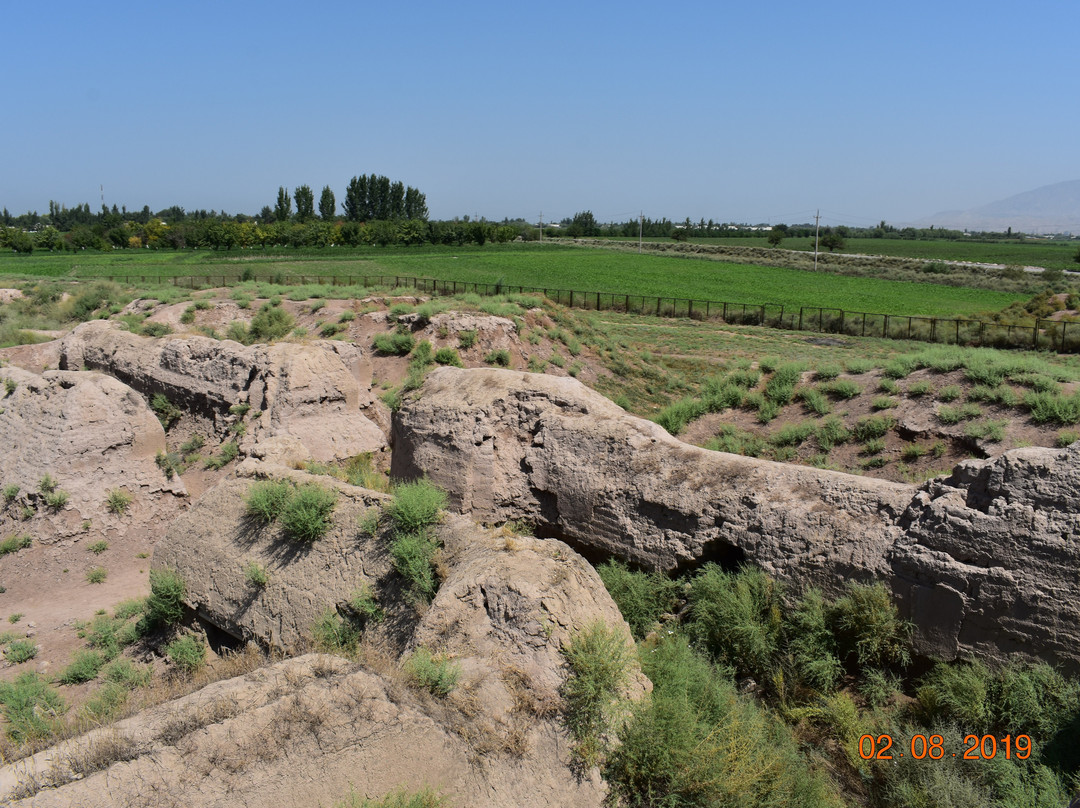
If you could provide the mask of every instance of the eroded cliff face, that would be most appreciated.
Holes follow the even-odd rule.
[[[1016,450],[994,460],[961,464],[950,478],[920,487],[712,452],[682,444],[656,425],[633,416],[576,381],[505,370],[440,368],[430,374],[418,398],[406,403],[394,419],[392,474],[403,477],[426,475],[449,492],[453,505],[479,522],[530,519],[543,533],[565,537],[587,552],[614,555],[652,569],[670,570],[714,557],[749,560],[800,589],[812,585],[835,595],[851,580],[885,580],[916,627],[919,651],[949,658],[974,653],[1000,658],[1019,652],[1080,668],[1080,448]]]
[[[88,369],[105,371],[149,398],[160,393],[185,410],[213,420],[226,413],[231,405],[246,403],[261,415],[243,440],[242,449],[277,437],[281,443],[298,442],[309,459],[327,461],[380,450],[386,446],[385,434],[361,410],[379,407],[370,390],[370,362],[358,347],[333,343],[256,345],[247,347],[235,342],[195,336],[153,339],[131,334],[106,321],[90,321],[79,326],[63,339],[60,356],[61,368],[73,370]]]

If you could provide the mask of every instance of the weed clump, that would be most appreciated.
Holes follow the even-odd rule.
[[[205,644],[191,634],[176,639],[167,646],[166,650],[169,660],[185,673],[189,675],[193,673],[205,664],[206,650]]]
[[[427,648],[419,647],[412,655],[405,664],[405,670],[417,685],[427,690],[437,697],[445,697],[454,689],[460,677],[460,668],[445,657],[433,655]]]
[[[184,599],[186,595],[186,584],[178,571],[170,569],[150,570],[151,593],[147,598],[144,616],[140,621],[140,633],[144,634],[153,629],[170,627],[180,623],[184,614]]]
[[[577,744],[574,751],[575,757],[585,765],[595,765],[603,760],[606,744],[605,739],[616,717],[622,689],[628,679],[631,659],[630,651],[622,634],[617,630],[597,621],[580,630],[562,650],[571,672],[562,688],[562,695],[565,701],[565,719],[567,727]]]
[[[373,347],[380,353],[388,355],[399,355],[403,356],[408,354],[415,348],[415,341],[411,334],[396,332],[392,334],[377,334],[373,339]]]
[[[280,514],[281,524],[290,536],[302,542],[309,543],[322,538],[330,527],[330,516],[336,504],[337,499],[336,492],[315,484],[305,484],[297,487]]]
[[[133,501],[132,495],[122,489],[111,489],[107,495],[106,506],[108,511],[117,515],[123,515],[126,511]]]

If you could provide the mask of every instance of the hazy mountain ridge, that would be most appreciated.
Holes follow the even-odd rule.
[[[925,227],[931,225],[958,229],[1004,231],[1010,228],[1015,231],[1034,233],[1080,232],[1080,180],[1072,180],[1044,186],[977,207],[966,210],[942,211],[916,221],[914,225]]]

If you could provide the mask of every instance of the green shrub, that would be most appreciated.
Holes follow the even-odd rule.
[[[884,378],[879,382],[878,389],[881,392],[891,395],[899,394],[899,386],[896,381],[890,378]]]
[[[429,691],[436,696],[445,697],[454,689],[460,677],[460,667],[444,657],[432,655],[428,649],[419,647],[409,658],[405,664],[405,670],[417,685]]]
[[[86,578],[89,583],[96,584],[103,583],[107,577],[107,571],[105,568],[98,566],[99,567],[94,567],[87,571]]]
[[[354,616],[362,625],[368,622],[379,622],[383,620],[384,613],[378,602],[373,588],[369,583],[365,582],[349,596],[348,606]]]
[[[247,514],[265,523],[271,523],[281,516],[292,497],[295,489],[287,480],[267,480],[253,483],[249,488],[245,500]]]
[[[796,446],[801,444],[811,437],[815,432],[815,425],[810,422],[805,422],[798,424],[787,424],[771,436],[770,441],[774,446]]]
[[[205,664],[206,646],[204,642],[192,635],[181,636],[167,645],[166,652],[169,660],[184,672],[190,675]]]
[[[434,361],[441,365],[447,365],[457,367],[464,367],[464,366],[458,351],[452,348],[444,347],[435,352]]]
[[[901,451],[901,458],[906,462],[912,462],[917,460],[928,452],[927,448],[915,443],[909,443],[904,446]]]
[[[979,423],[971,423],[966,426],[964,432],[967,437],[994,442],[1000,442],[1004,440],[1007,421],[986,421]]]
[[[102,669],[101,674],[106,681],[120,685],[127,689],[149,685],[152,679],[152,670],[150,666],[138,666],[129,659],[123,658],[115,660]]]
[[[832,398],[843,400],[847,400],[856,397],[862,392],[862,388],[853,381],[846,379],[838,379],[821,384],[818,389],[826,395]]]
[[[844,425],[842,420],[836,416],[825,419],[819,426],[815,436],[818,444],[822,451],[829,452],[834,446],[846,443],[850,438],[850,433]]]
[[[804,366],[800,363],[785,363],[778,366],[772,376],[766,384],[764,392],[766,399],[780,406],[785,405],[790,402],[793,396],[795,385],[799,382]]]
[[[871,360],[855,358],[845,360],[844,365],[846,372],[854,375],[858,375],[871,371],[875,366]]]
[[[285,506],[280,515],[281,524],[291,537],[302,542],[312,542],[324,536],[330,526],[330,516],[336,504],[337,498],[336,491],[328,489],[316,484],[306,484],[297,487],[293,495]]]
[[[57,490],[44,494],[44,501],[46,506],[53,510],[58,510],[64,507],[67,503],[69,499],[68,493],[62,490]]]
[[[19,675],[13,682],[0,682],[0,705],[3,705],[3,713],[8,722],[7,733],[15,742],[47,737],[52,731],[56,716],[64,711],[64,703],[61,697],[41,678],[35,673],[28,672]]]
[[[423,529],[438,522],[439,512],[446,505],[446,494],[425,477],[415,481],[400,484],[395,487],[393,497],[389,504],[384,507],[398,531],[409,533]]]
[[[758,364],[760,371],[764,373],[773,373],[780,364],[781,360],[777,355],[759,358]]]
[[[268,303],[263,305],[259,312],[252,320],[247,335],[247,342],[272,342],[284,338],[295,326],[294,318],[281,307]]]
[[[821,365],[815,370],[813,377],[815,381],[829,381],[835,379],[840,375],[841,369],[838,365],[829,363]]]
[[[345,310],[340,314],[338,322],[341,324],[345,324],[355,320],[356,316],[355,312],[351,310]]]
[[[597,567],[597,571],[606,588],[636,637],[640,639],[656,624],[661,616],[674,610],[683,585],[658,572],[646,572],[630,570],[624,563],[616,559],[604,563]]]
[[[884,669],[896,666],[905,667],[911,662],[911,643],[912,625],[901,619],[888,591],[883,584],[866,585],[850,583],[846,594],[835,602],[831,611],[834,630],[841,657],[864,671],[871,668]]]
[[[268,574],[265,566],[255,562],[251,562],[245,566],[244,571],[245,582],[250,585],[260,588],[265,587],[268,582]]]
[[[412,352],[411,362],[416,365],[421,366],[427,366],[435,362],[433,345],[427,340],[421,340],[415,347]]]
[[[39,480],[38,487],[38,491],[42,494],[47,494],[55,492],[59,485],[57,481],[51,474],[47,473]]]
[[[785,622],[783,629],[784,641],[791,658],[791,665],[798,678],[804,685],[822,693],[832,692],[840,681],[843,671],[830,625],[829,608],[818,589],[809,589]]]
[[[377,334],[373,339],[373,346],[375,350],[383,354],[390,355],[407,355],[415,348],[415,341],[412,335],[408,333],[395,332],[391,334]]]
[[[818,390],[813,388],[805,387],[796,392],[796,397],[802,401],[807,412],[822,416],[828,414],[831,408],[826,396]]]
[[[245,345],[251,343],[251,337],[247,327],[242,321],[234,320],[229,323],[226,332],[226,339],[228,339]]]
[[[603,736],[608,732],[620,702],[621,690],[628,680],[631,659],[630,650],[621,632],[598,621],[588,625],[576,633],[561,651],[569,667],[569,674],[561,691],[565,702],[565,722],[570,733],[577,743],[575,756],[587,765],[598,763],[602,755]]]
[[[890,416],[866,416],[857,420],[852,432],[856,441],[863,443],[875,438],[882,438],[895,426],[895,422]]]
[[[901,356],[893,358],[883,369],[883,374],[887,377],[894,379],[904,378],[915,370],[918,366],[918,361],[916,357],[912,356]]]
[[[459,347],[463,350],[471,349],[475,345],[477,337],[477,330],[464,330],[458,332]]]
[[[87,549],[94,553],[95,555],[99,555],[108,549],[108,542],[104,540],[99,540],[89,545]]]
[[[97,677],[105,661],[100,653],[90,650],[79,650],[74,653],[72,662],[62,671],[58,679],[62,684],[76,684],[91,681]]]
[[[689,422],[695,420],[705,414],[708,410],[706,403],[699,399],[687,398],[667,406],[655,416],[654,420],[672,435],[677,435],[681,433]]]
[[[6,539],[0,541],[0,556],[6,555],[31,546],[33,539],[27,535],[14,535]]]
[[[951,402],[962,396],[962,389],[957,385],[948,385],[940,390],[937,395],[938,399],[944,402]]]
[[[170,569],[150,570],[151,594],[147,597],[145,614],[140,622],[142,630],[164,627],[170,627],[180,623],[184,615],[184,599],[186,595],[186,585],[178,571]]]
[[[621,745],[613,750],[604,772],[620,805],[647,808],[658,806],[780,806],[787,808],[820,808],[837,804],[828,781],[802,756],[790,731],[752,700],[739,697],[726,671],[717,669],[689,647],[684,639],[674,634],[641,654],[642,669],[654,685],[651,696],[635,705],[630,720],[618,730]]]
[[[759,569],[747,567],[733,573],[726,572],[717,565],[710,563],[703,566],[690,584],[690,615],[685,625],[689,636],[716,661],[736,670],[739,676],[750,676],[765,685],[770,681],[781,639],[782,587]]]
[[[165,336],[172,333],[173,329],[169,324],[160,322],[145,322],[141,328],[141,334],[145,336],[157,338]]]
[[[15,484],[9,484],[3,488],[2,492],[5,505],[10,505],[16,498],[20,490],[19,486]]]
[[[328,607],[320,616],[312,628],[313,640],[317,649],[327,653],[339,653],[352,654],[355,650],[360,637],[360,627],[352,621],[344,619],[332,608]]]
[[[183,412],[173,404],[164,394],[158,393],[152,399],[150,405],[155,414],[165,430],[167,431],[182,417]]]
[[[907,394],[912,397],[919,397],[933,393],[933,385],[928,381],[923,380],[912,384],[906,390]]]
[[[10,396],[14,393],[18,386],[17,380],[7,376],[4,380],[5,397]]]
[[[1063,430],[1058,433],[1055,442],[1055,446],[1058,448],[1065,448],[1080,439],[1080,432],[1073,430]]]
[[[505,349],[492,350],[484,359],[487,364],[500,366],[506,368],[510,366],[511,362],[511,356],[509,351]]]
[[[1056,393],[1046,393],[1030,391],[1023,396],[1023,403],[1030,411],[1031,420],[1038,424],[1054,424],[1060,426],[1070,426],[1080,423],[1080,394],[1075,394],[1068,396]]]
[[[871,406],[873,410],[877,411],[894,408],[899,406],[899,402],[897,399],[887,396],[878,396],[873,399]]]
[[[398,533],[391,545],[391,556],[395,569],[409,582],[411,595],[417,600],[423,602],[430,602],[437,590],[438,585],[434,562],[439,546],[437,539],[430,535],[426,529],[413,532]]]
[[[17,640],[8,645],[4,655],[6,660],[13,664],[22,664],[36,657],[38,650],[38,646],[31,640]]]
[[[239,453],[238,444],[234,441],[228,441],[220,445],[218,454],[206,460],[204,464],[205,468],[213,470],[219,470],[229,463],[236,459]]]
[[[132,495],[122,489],[112,489],[108,491],[106,503],[107,509],[114,514],[123,515],[126,511],[133,501]]]

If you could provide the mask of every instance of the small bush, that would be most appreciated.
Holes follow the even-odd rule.
[[[261,588],[266,586],[268,582],[268,574],[265,566],[254,562],[252,562],[245,566],[244,571],[245,582],[249,585]]]
[[[850,438],[850,434],[839,417],[831,417],[824,420],[818,427],[815,437],[818,444],[822,451],[829,452],[834,446],[846,443]]]
[[[87,549],[96,555],[99,555],[108,549],[108,542],[104,540],[99,540],[89,545]]]
[[[96,584],[103,583],[107,577],[107,571],[104,567],[94,567],[87,571],[86,578],[89,583]]]
[[[818,389],[826,395],[832,398],[843,400],[847,400],[856,397],[862,392],[862,388],[853,381],[846,379],[838,379],[821,384]]]
[[[415,532],[401,533],[397,535],[391,546],[391,555],[395,569],[409,582],[412,596],[417,600],[423,602],[430,602],[437,590],[438,584],[434,561],[440,545],[425,529]]]
[[[330,516],[336,504],[337,498],[336,492],[315,484],[308,484],[297,487],[280,516],[280,520],[287,533],[293,538],[302,542],[312,542],[322,537],[330,527]]]
[[[886,447],[886,441],[882,438],[872,438],[864,442],[861,454],[870,456],[877,455],[884,451]]]
[[[831,407],[825,395],[817,389],[805,387],[796,392],[796,397],[802,401],[807,412],[821,416],[826,415],[830,412]]]
[[[484,359],[487,364],[500,366],[506,368],[510,366],[511,362],[511,356],[509,351],[505,349],[492,350]]]
[[[657,572],[648,573],[629,569],[624,563],[618,560],[612,560],[597,567],[598,574],[636,637],[641,640],[657,622],[662,614],[673,611],[683,585]]]
[[[471,349],[475,345],[477,337],[477,330],[464,330],[458,332],[459,347],[463,350]]]
[[[351,793],[347,799],[336,804],[333,808],[446,808],[446,799],[440,794],[427,788],[414,792],[401,788],[378,800],[361,799],[357,794]]]
[[[818,367],[815,372],[813,377],[815,381],[829,381],[838,377],[841,371],[840,366],[833,364],[825,364]]]
[[[58,489],[45,494],[44,499],[45,505],[52,510],[59,510],[65,506],[69,500],[69,496],[67,492]]]
[[[5,505],[9,505],[15,500],[19,493],[20,487],[15,484],[9,484],[3,488],[2,492]]]
[[[800,424],[789,424],[783,427],[771,436],[770,441],[774,446],[796,446],[801,444],[812,436],[815,431],[815,427],[813,423],[809,422],[804,422]]]
[[[901,619],[888,591],[883,584],[866,585],[851,583],[846,594],[833,603],[832,620],[841,657],[855,663],[860,670],[906,667],[911,662],[911,639],[913,625]]]
[[[183,412],[172,403],[164,394],[158,393],[152,399],[150,405],[166,432],[182,417]]]
[[[395,332],[391,334],[377,334],[373,339],[373,346],[375,350],[383,354],[390,355],[407,355],[415,348],[415,341],[411,334]]]
[[[133,499],[132,495],[122,489],[113,489],[108,492],[106,502],[107,510],[116,515],[123,515],[132,503]]]
[[[172,333],[173,330],[169,324],[158,322],[147,322],[142,325],[141,330],[142,335],[150,337],[162,337]]]
[[[957,385],[948,385],[940,390],[937,395],[938,399],[946,403],[954,401],[962,395],[962,389]]]
[[[16,742],[49,736],[55,721],[55,717],[64,711],[63,699],[36,674],[28,672],[19,675],[14,682],[0,682],[0,705],[3,705],[3,713],[9,724],[7,728],[8,735]]]
[[[18,640],[9,644],[5,653],[5,659],[14,664],[22,664],[36,657],[38,650],[38,646],[31,640]]]
[[[374,591],[370,584],[365,582],[351,594],[348,603],[349,608],[360,623],[365,624],[369,622],[379,622],[383,620],[384,613],[378,602]]]
[[[458,351],[452,348],[444,347],[437,350],[434,357],[435,362],[441,365],[447,365],[457,367],[464,367],[464,366]]]
[[[386,512],[398,530],[406,533],[418,531],[434,524],[438,519],[439,511],[446,505],[446,494],[427,479],[423,478],[412,482],[400,484],[395,487],[393,499],[386,507]]]
[[[889,416],[865,416],[857,421],[852,431],[856,441],[863,443],[874,438],[882,438],[894,427],[895,421]]]
[[[1006,421],[987,421],[980,423],[972,423],[967,425],[964,430],[967,437],[994,442],[1000,442],[1004,440],[1005,436]]]
[[[169,660],[184,672],[190,674],[201,668],[205,663],[206,651],[205,643],[191,635],[186,635],[171,642],[165,649]]]
[[[62,671],[58,679],[62,684],[76,684],[91,681],[97,677],[105,661],[101,654],[92,650],[79,650],[74,653],[72,662]]]
[[[879,382],[878,391],[891,395],[899,394],[899,385],[893,379],[885,378]]]
[[[909,443],[902,448],[901,453],[901,458],[906,462],[912,462],[927,454],[928,450],[926,447],[913,443]]]
[[[266,523],[271,523],[281,516],[293,495],[294,487],[286,480],[268,480],[254,483],[249,487],[245,500],[246,510],[249,515]]]
[[[151,592],[146,601],[146,610],[141,623],[142,630],[174,626],[182,621],[184,614],[184,599],[186,595],[186,583],[176,570],[163,569],[150,571]]]
[[[866,359],[853,358],[844,362],[845,369],[849,374],[858,375],[871,371],[875,366],[873,362]]]
[[[5,397],[10,396],[14,393],[18,386],[17,380],[7,376],[4,380]]]
[[[53,493],[58,487],[58,482],[51,474],[47,473],[39,480],[38,487],[38,491],[43,494]]]
[[[247,335],[247,341],[254,342],[271,342],[282,339],[293,329],[295,322],[292,316],[281,307],[266,303],[252,320]]]
[[[877,411],[894,408],[899,406],[899,402],[897,399],[887,396],[878,396],[873,399],[871,406],[873,410]]]
[[[444,657],[432,655],[428,649],[419,646],[406,663],[404,668],[417,685],[426,689],[436,696],[445,697],[454,689],[460,677],[460,667]]]
[[[923,380],[912,384],[906,390],[907,394],[912,397],[919,397],[933,393],[933,385],[928,381]]]
[[[312,627],[312,633],[315,646],[323,652],[353,654],[360,637],[360,627],[355,623],[342,617],[332,608],[327,607]]]
[[[1055,446],[1059,448],[1065,448],[1080,439],[1080,432],[1073,430],[1061,430],[1058,434],[1055,441]]]
[[[567,728],[578,744],[576,755],[587,764],[598,763],[602,750],[602,736],[607,733],[619,701],[620,691],[627,680],[631,658],[625,639],[619,631],[598,621],[590,624],[575,634],[561,652],[569,665],[570,673],[561,691],[566,704],[565,717]]]
[[[340,314],[338,322],[341,324],[345,324],[355,320],[356,316],[355,312],[351,310],[345,310]]]
[[[1042,393],[1034,391],[1029,391],[1024,395],[1023,403],[1030,411],[1031,420],[1038,424],[1054,424],[1060,426],[1071,426],[1080,423],[1080,393],[1068,397],[1058,393]]]
[[[219,470],[237,458],[239,451],[238,444],[234,441],[229,441],[224,443],[220,446],[218,454],[206,460],[204,464],[205,468],[213,470]]]
[[[14,535],[0,542],[0,556],[16,552],[32,545],[32,538],[27,535]]]

